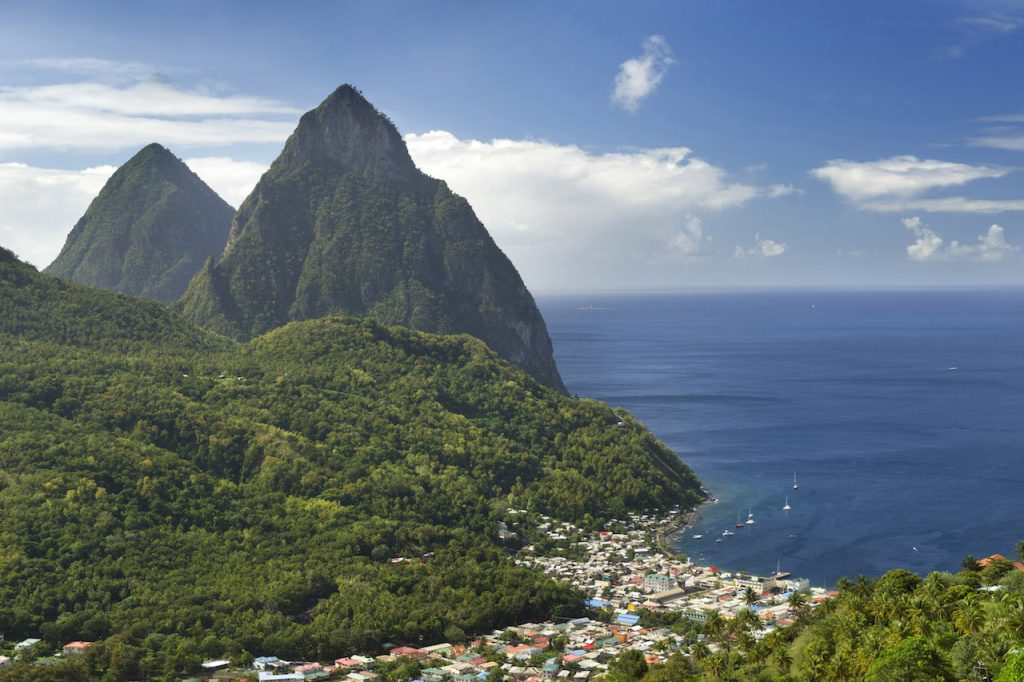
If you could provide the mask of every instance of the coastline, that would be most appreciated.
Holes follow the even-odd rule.
[[[659,551],[668,558],[678,555],[680,552],[674,551],[671,545],[674,538],[678,536],[683,535],[693,527],[700,513],[700,508],[705,505],[717,503],[718,499],[712,496],[709,490],[701,486],[701,490],[705,496],[704,501],[691,509],[682,509],[662,528],[655,532],[654,542]]]

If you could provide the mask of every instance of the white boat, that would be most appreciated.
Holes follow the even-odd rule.
[[[724,536],[732,536],[736,534],[732,531],[728,529],[727,529],[722,532],[723,537]]]
[[[796,473],[794,473],[793,482],[793,489],[796,490],[799,488],[797,481]]]
[[[784,511],[791,511],[791,507],[788,501],[788,495],[786,498],[786,502],[783,508],[781,509]]]
[[[747,526],[755,523],[755,521],[754,517],[752,513],[752,509],[748,509],[748,518],[746,522]]]
[[[703,534],[696,534],[692,536],[692,539],[697,540],[699,540],[703,538],[704,537]]]

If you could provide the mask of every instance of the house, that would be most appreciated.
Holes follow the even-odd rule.
[[[1002,555],[997,553],[979,560],[977,562],[979,567],[983,568],[997,560],[1011,561]],[[1013,561],[1012,563],[1017,570],[1024,571],[1024,563]]]
[[[7,656],[0,656],[0,667],[3,667],[10,664],[11,660],[11,658]]]
[[[280,669],[288,666],[287,662],[281,660],[275,656],[262,656],[254,659],[253,666],[258,670],[267,670]]]
[[[449,672],[436,668],[428,668],[421,671],[420,675],[424,682],[442,682],[449,677]]]
[[[43,640],[36,638],[28,638],[14,645],[14,651],[20,651],[26,649],[35,645]]]
[[[84,653],[85,650],[95,642],[81,641],[74,641],[66,644],[62,648],[64,653],[70,655],[75,655]]]
[[[258,676],[259,682],[297,681],[307,679],[300,673],[277,673],[269,671],[259,671]]]
[[[204,661],[201,665],[203,670],[210,671],[218,670],[226,668],[230,665],[230,661],[222,659]]]

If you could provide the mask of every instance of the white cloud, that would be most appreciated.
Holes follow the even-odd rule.
[[[919,217],[915,216],[902,220],[903,225],[917,236],[917,240],[906,248],[907,255],[911,260],[922,261],[932,260],[942,253],[943,239],[931,230],[925,227]]]
[[[38,168],[16,163],[2,163],[0,167],[0,238],[0,244],[12,250],[22,258],[40,268],[49,264],[59,252],[67,234],[116,168],[109,166],[102,166],[75,171]]]
[[[830,184],[834,191],[855,202],[865,202],[869,200],[914,197],[932,189],[963,185],[974,180],[985,178],[999,178],[1009,173],[1010,169],[995,166],[975,165],[928,159],[921,159],[907,155],[867,162],[860,162],[843,159],[830,160],[824,166],[812,170],[811,174],[818,179]]]
[[[919,211],[931,213],[965,213],[988,214],[1007,212],[1024,211],[1024,199],[991,200],[987,199],[973,199],[964,197],[929,198],[875,201],[864,204],[863,207],[878,212],[896,213],[912,211]]]
[[[140,80],[151,77],[161,71],[156,66],[136,61],[117,61],[87,57],[85,58],[41,58],[14,60],[0,60],[0,68],[21,70],[32,69],[75,74],[108,81]]]
[[[669,247],[673,253],[685,256],[691,256],[697,254],[705,238],[703,227],[703,221],[697,216],[687,215],[674,235],[669,240]]]
[[[498,139],[488,142],[462,140],[443,130],[417,135],[404,136],[417,165],[430,174],[446,180],[454,191],[466,197],[500,246],[512,257],[529,285],[543,289],[611,285],[614,279],[633,281],[644,276],[653,263],[670,268],[673,262],[702,255],[701,248],[708,240],[702,216],[742,205],[756,198],[778,196],[793,190],[731,182],[724,170],[694,156],[688,148],[649,149],[618,153],[593,154],[576,146],[539,141]]]
[[[991,131],[989,133],[971,139],[972,146],[992,148],[1010,151],[1024,151],[1024,131],[1018,128],[1011,126]]]
[[[229,157],[198,157],[185,159],[185,163],[219,195],[236,209],[253,189],[263,173],[270,167],[266,164],[254,162],[237,161]]]
[[[643,46],[643,53],[640,57],[629,59],[622,63],[616,76],[612,101],[628,111],[636,111],[642,101],[658,88],[668,68],[673,62],[671,50],[663,36],[655,35],[646,39]]]
[[[758,258],[771,258],[779,256],[786,252],[788,245],[773,240],[761,237],[760,234],[755,234],[755,246],[749,249],[745,249],[738,245],[734,249],[734,257],[739,259]]]
[[[81,82],[30,87],[0,87],[0,149],[48,148],[112,150],[142,146],[154,141],[174,147],[239,143],[280,143],[291,133],[298,110],[276,101],[258,97],[224,94],[201,90],[187,90],[160,80],[147,80],[123,86],[99,82]],[[276,120],[285,114],[289,120]]]
[[[905,248],[910,259],[921,262],[934,261],[967,260],[992,262],[1002,260],[1019,252],[1020,247],[1007,243],[1005,239],[1005,231],[1002,226],[994,224],[989,227],[986,233],[978,236],[976,244],[965,244],[953,239],[947,245],[943,238],[929,228],[925,226],[919,217],[915,216],[902,220],[903,225],[918,238]]]

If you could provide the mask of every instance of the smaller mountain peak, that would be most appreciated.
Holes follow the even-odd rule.
[[[166,155],[173,155],[167,148],[156,142],[152,142],[141,149],[139,153],[146,153]]]
[[[154,142],[147,145],[137,152],[125,165],[130,166],[155,163],[165,163],[174,166],[183,165],[183,162],[168,149],[160,144]]]

